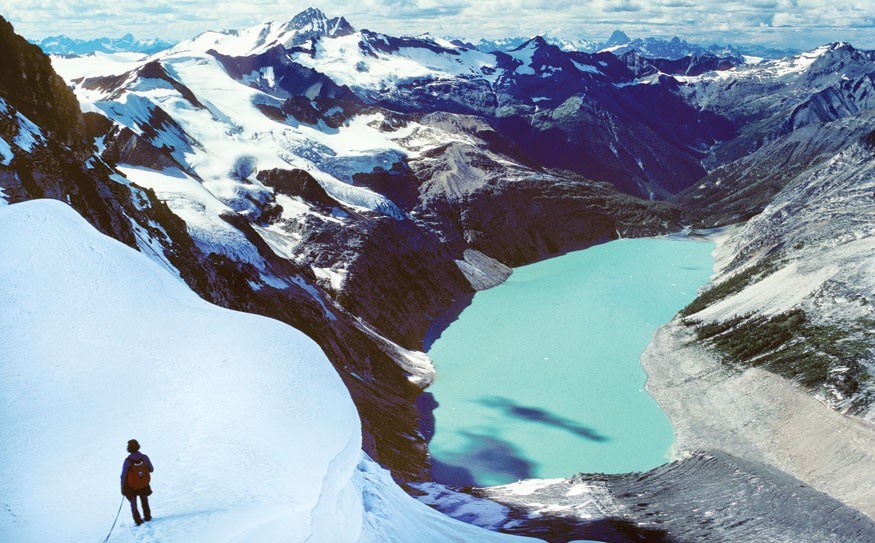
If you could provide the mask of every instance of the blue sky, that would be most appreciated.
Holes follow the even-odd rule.
[[[18,32],[32,39],[60,33],[83,38],[121,35],[129,31],[138,37],[158,37],[181,40],[210,29],[239,28],[272,19],[286,20],[310,5],[320,8],[329,16],[344,15],[354,26],[395,34],[416,34],[453,35],[470,39],[542,34],[564,37],[603,40],[618,27],[632,36],[680,36],[692,41],[707,42],[757,43],[806,49],[831,41],[848,41],[858,47],[875,48],[875,0],[468,0],[360,0],[356,2],[250,0],[246,2],[211,0],[0,0],[0,13],[14,24]]]

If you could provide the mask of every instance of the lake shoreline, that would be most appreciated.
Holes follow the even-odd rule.
[[[728,368],[719,359],[717,354],[694,342],[694,333],[676,318],[657,329],[642,356],[642,364],[648,376],[646,387],[671,420],[676,435],[672,453],[673,459],[682,459],[699,450],[721,450],[743,459],[764,463],[792,475],[801,481],[875,519],[875,488],[861,483],[861,475],[875,473],[875,426],[860,418],[843,415],[829,408],[783,377],[755,368],[740,371]]]
[[[654,468],[666,461],[674,433],[668,418],[644,387],[646,376],[639,359],[656,327],[693,299],[698,288],[706,283],[713,269],[712,243],[702,236],[677,235],[621,240],[517,268],[502,288],[480,291],[473,300],[464,300],[441,324],[441,337],[428,352],[436,367],[437,377],[417,403],[424,435],[429,441],[434,481],[461,486],[479,486],[533,477],[557,477],[585,469],[616,473]]]

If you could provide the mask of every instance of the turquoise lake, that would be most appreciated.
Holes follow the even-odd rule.
[[[697,289],[706,283],[713,267],[713,243],[680,239],[651,238],[615,241],[516,269],[506,283],[476,294],[472,302],[428,350],[437,368],[437,378],[428,390],[436,401],[434,433],[430,443],[434,480],[447,484],[484,486],[508,483],[529,477],[547,478],[566,477],[581,471],[615,473],[650,469],[665,462],[674,437],[671,422],[644,388],[646,376],[639,359],[655,330],[696,297]]]

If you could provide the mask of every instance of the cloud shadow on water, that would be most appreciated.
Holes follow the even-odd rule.
[[[478,404],[501,411],[504,416],[537,423],[543,424],[569,432],[581,438],[596,442],[605,442],[611,440],[594,429],[584,426],[573,420],[550,412],[540,408],[521,405],[507,398],[492,396],[477,400]]]
[[[495,437],[468,432],[461,432],[468,442],[463,450],[452,454],[450,459],[445,457],[443,461],[432,457],[432,478],[439,483],[457,486],[483,486],[487,484],[502,484],[533,477],[535,464],[522,456],[518,449],[508,442]]]

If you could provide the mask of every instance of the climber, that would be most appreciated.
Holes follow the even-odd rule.
[[[124,461],[121,477],[121,493],[130,501],[133,518],[137,526],[152,519],[148,496],[152,494],[150,485],[151,473],[155,470],[148,456],[140,452],[140,445],[136,439],[130,439],[127,445],[127,450],[130,454]],[[142,519],[137,507],[137,495],[142,503],[143,515]]]

